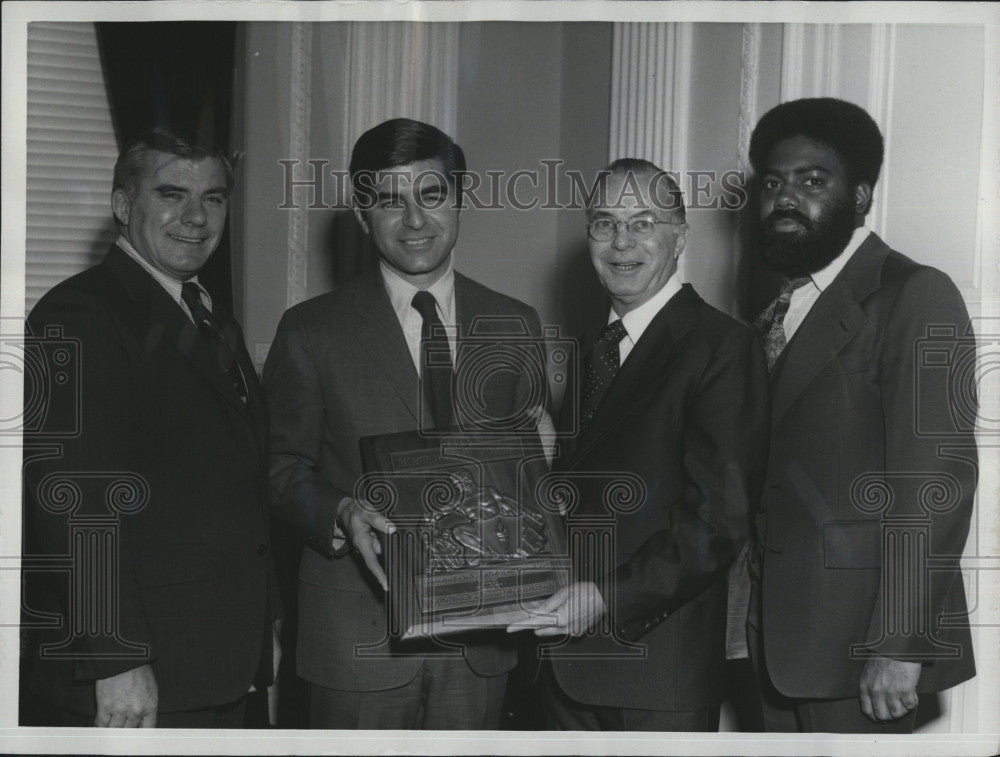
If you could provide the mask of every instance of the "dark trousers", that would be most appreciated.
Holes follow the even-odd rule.
[[[690,711],[664,711],[591,705],[578,702],[567,696],[556,680],[550,664],[544,663],[540,674],[546,713],[546,727],[550,730],[599,731],[700,732],[713,732],[719,729],[719,707]]]
[[[228,729],[243,728],[244,724],[246,697],[235,702],[216,707],[180,712],[161,712],[157,714],[156,727],[161,728]],[[70,727],[94,727],[94,715],[84,715],[59,708],[52,708],[49,712],[52,719],[45,723],[37,723],[32,725],[44,725]]]
[[[462,657],[427,657],[415,677],[405,685],[390,690],[365,692],[343,691],[312,684],[310,688],[310,728],[327,729],[368,729],[499,730],[507,674],[485,678],[473,672]]]
[[[874,722],[863,714],[859,698],[833,699],[801,699],[786,697],[775,688],[768,675],[761,632],[760,608],[756,597],[752,595],[750,615],[747,626],[749,650],[755,671],[764,727],[766,732],[898,734],[912,734],[916,717],[916,709],[901,718],[887,722]]]

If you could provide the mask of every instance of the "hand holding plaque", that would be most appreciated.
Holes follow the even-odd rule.
[[[562,545],[559,515],[540,508],[534,497],[535,485],[547,469],[544,451],[536,441],[516,436],[487,439],[460,435],[433,438],[410,432],[362,439],[362,454],[367,472],[366,483],[382,493],[386,512],[398,530],[385,541],[385,568],[389,589],[390,629],[403,638],[503,627],[528,615],[526,607],[550,596],[567,582],[568,570]]]

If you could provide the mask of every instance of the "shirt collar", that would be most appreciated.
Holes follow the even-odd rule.
[[[658,292],[646,302],[630,311],[620,318],[632,342],[636,343],[653,319],[672,297],[680,291],[682,287],[679,275],[675,272]],[[612,307],[609,314],[608,323],[615,322],[619,317]]]
[[[183,282],[166,274],[152,266],[131,244],[121,233],[115,242],[123,251],[146,271],[167,293],[177,304],[182,304],[181,291]],[[194,283],[198,288],[203,302],[210,311],[212,310],[212,302],[211,297],[195,276],[188,280]]]
[[[848,243],[840,254],[824,268],[812,274],[811,278],[816,287],[822,292],[830,285],[871,232],[867,227],[862,226],[855,229]]]
[[[408,313],[412,308],[412,299],[419,289],[385,264],[380,260],[380,271],[393,309],[399,314]],[[434,297],[437,303],[438,310],[444,324],[453,325],[455,321],[454,290],[455,279],[452,255],[445,273],[433,284],[427,289]]]

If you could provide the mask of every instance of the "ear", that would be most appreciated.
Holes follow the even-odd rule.
[[[856,214],[863,216],[869,212],[872,201],[873,191],[871,185],[866,182],[861,182],[856,185],[854,189],[854,205]]]
[[[370,235],[370,230],[363,213],[355,202],[352,208],[356,219],[361,227],[367,235]]]
[[[689,228],[686,222],[678,227],[675,245],[674,255],[675,259],[681,255],[686,245],[686,235]]]
[[[113,191],[112,198],[112,205],[113,213],[119,224],[123,226],[127,226],[129,221],[129,215],[131,200],[130,196],[122,189],[120,188]]]

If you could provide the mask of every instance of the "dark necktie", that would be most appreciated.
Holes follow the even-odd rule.
[[[245,378],[237,362],[235,349],[229,344],[217,321],[201,300],[199,288],[195,283],[189,281],[182,284],[181,295],[201,333],[215,350],[218,360],[217,365],[220,371],[226,374],[243,401],[247,402],[248,392]]]
[[[786,335],[783,326],[783,322],[789,308],[792,295],[797,289],[810,281],[810,277],[804,276],[785,280],[777,297],[761,313],[755,321],[755,326],[762,337],[769,371],[772,370],[787,343]]]
[[[581,410],[581,428],[589,424],[597,408],[602,397],[620,367],[619,352],[619,343],[628,334],[620,318],[605,327],[588,354],[584,367],[583,388]]]
[[[421,367],[421,388],[425,399],[428,403],[435,428],[444,428],[452,425],[453,413],[452,384],[454,372],[448,339],[443,324],[438,316],[435,297],[429,291],[419,291],[413,296],[412,305],[420,314],[423,320],[420,355]]]

